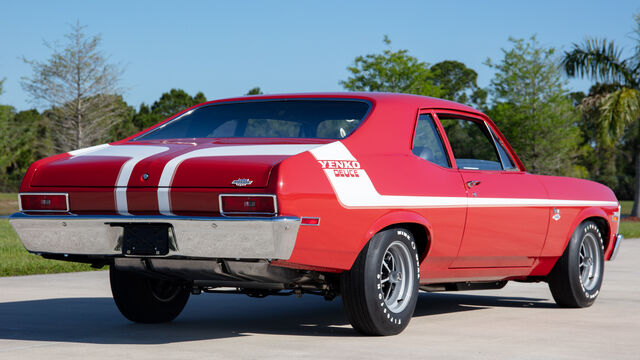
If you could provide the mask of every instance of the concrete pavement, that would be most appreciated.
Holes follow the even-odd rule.
[[[616,261],[606,263],[603,289],[594,306],[586,309],[563,309],[556,307],[545,284],[509,283],[503,290],[448,293],[421,293],[415,314],[408,328],[401,335],[390,337],[361,337],[349,327],[339,299],[329,303],[315,296],[253,298],[237,295],[207,294],[192,296],[183,313],[172,324],[142,325],[129,322],[120,315],[111,298],[107,272],[97,272],[0,278],[0,359],[134,358],[138,359],[197,358],[231,359],[312,358],[376,358],[415,359],[420,358],[477,359],[640,359],[640,283],[639,279],[640,239],[625,240]]]

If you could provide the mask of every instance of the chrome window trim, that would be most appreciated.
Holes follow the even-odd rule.
[[[18,193],[18,197],[19,209],[20,212],[40,212],[49,213],[53,212],[68,213],[70,210],[69,201],[69,197],[68,193],[58,193],[38,192],[24,192]],[[65,196],[66,210],[25,210],[23,209],[21,197],[23,195],[57,195],[55,196],[63,195]]]
[[[507,164],[500,151],[498,147],[502,147],[504,154],[509,158],[508,161],[515,165],[515,162],[509,153],[506,147],[502,143],[499,139],[496,134],[486,121],[483,121],[489,132],[494,143],[494,146],[498,154],[502,167],[502,171],[519,171],[518,166],[512,167],[506,167]]]
[[[498,171],[505,171],[509,170],[505,167],[505,163],[503,158],[502,157],[498,148],[498,144],[497,144],[495,135],[493,131],[487,122],[488,121],[482,120],[482,122],[487,130],[492,143],[493,143],[494,150],[500,161],[500,164],[502,168],[502,169]]]
[[[497,159],[501,169],[493,170],[495,169],[485,169],[464,167],[460,167],[457,162],[457,158],[453,152],[453,146],[445,130],[444,132],[451,147],[453,159],[456,161],[456,165],[455,169],[462,171],[478,171],[482,172],[486,171],[497,172],[509,171],[505,170],[503,162],[495,142],[492,130],[486,120],[472,115],[463,115],[455,113],[448,113],[444,110],[440,112],[436,112],[439,121],[444,130],[443,120],[459,120],[470,121],[476,123],[483,123],[478,125],[480,129],[484,128],[489,132],[484,135],[488,135],[489,144],[493,145],[493,149],[496,154]]]
[[[452,164],[452,161],[447,150],[444,140],[443,135],[440,131],[437,124],[432,112],[419,112],[417,117],[415,123],[414,129],[412,134],[410,152],[412,155],[439,167],[448,170],[455,169]],[[446,167],[429,160],[425,159],[420,156],[415,154],[413,150],[415,147],[415,139],[417,134],[420,117],[424,115],[428,115],[430,122],[443,150],[447,164]]]

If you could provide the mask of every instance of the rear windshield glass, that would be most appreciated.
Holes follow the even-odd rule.
[[[135,140],[175,139],[192,138],[238,138],[247,137],[270,138],[309,138],[342,139],[349,135],[360,123],[369,109],[369,103],[360,101],[310,100],[288,100],[284,101],[254,101],[231,103],[224,103],[200,107],[186,113],[158,128],[136,138]]]

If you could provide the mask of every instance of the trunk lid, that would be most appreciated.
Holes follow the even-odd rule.
[[[239,139],[187,139],[183,140],[130,142],[95,147],[73,151],[38,168],[32,177],[31,187],[130,187],[223,188],[262,188],[267,186],[273,167],[283,159],[308,150],[327,142],[315,140]]]

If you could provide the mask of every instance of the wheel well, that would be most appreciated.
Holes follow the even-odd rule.
[[[400,227],[405,228],[413,234],[416,244],[420,262],[422,262],[426,256],[428,252],[430,243],[430,235],[427,229],[423,225],[416,223],[397,223],[388,226],[380,230],[381,231],[394,227]]]
[[[605,251],[608,247],[610,238],[610,230],[608,222],[604,218],[600,217],[591,217],[586,219],[582,222],[591,221],[593,221],[596,225],[602,234],[604,243],[604,245],[603,243]]]

